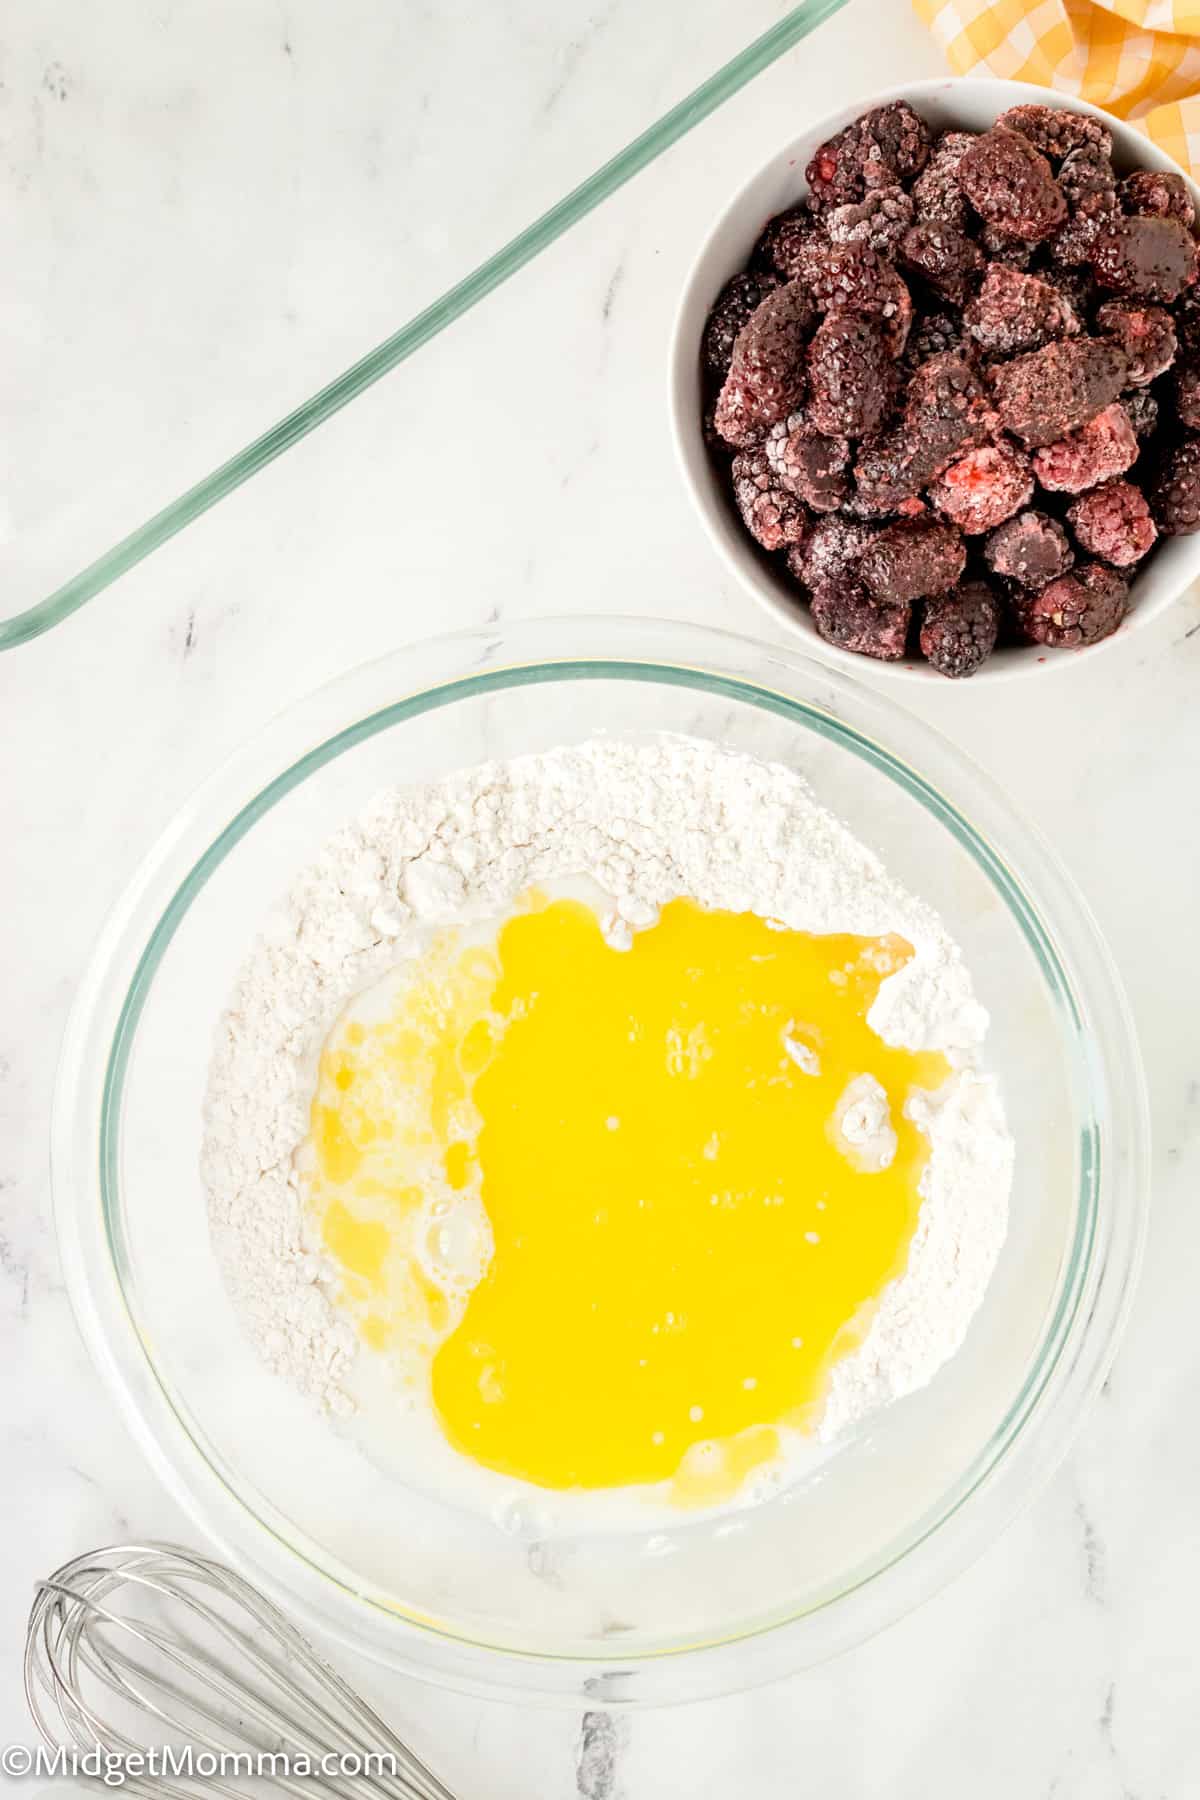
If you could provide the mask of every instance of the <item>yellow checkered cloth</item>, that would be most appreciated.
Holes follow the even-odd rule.
[[[1177,161],[1194,171],[1200,169],[1200,0],[912,0],[917,14],[936,36],[956,74],[986,71],[1000,78],[1029,81],[1081,97],[1135,124]]]

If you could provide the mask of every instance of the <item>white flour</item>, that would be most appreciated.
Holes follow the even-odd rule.
[[[334,1412],[348,1409],[343,1383],[359,1339],[331,1303],[332,1273],[306,1223],[291,1159],[305,1136],[318,1052],[345,1003],[400,959],[418,954],[436,926],[496,917],[529,885],[587,875],[612,899],[605,935],[619,948],[670,899],[686,896],[717,909],[748,910],[797,930],[903,935],[915,946],[912,961],[881,985],[869,1022],[891,1045],[945,1051],[957,1073],[916,1121],[931,1139],[920,1220],[905,1273],[886,1289],[863,1345],[837,1364],[819,1435],[827,1440],[877,1407],[924,1385],[958,1347],[991,1275],[1005,1232],[1013,1150],[994,1083],[973,1068],[987,1023],[956,948],[931,910],[891,880],[876,857],[814,799],[798,775],[691,739],[666,737],[640,744],[602,741],[466,771],[432,787],[386,791],[328,842],[269,921],[243,969],[220,1026],[208,1088],[202,1163],[215,1249],[234,1300],[261,1353],[272,1367]],[[864,1155],[887,1156],[887,1123],[873,1118],[871,1096],[847,1094],[844,1128]]]

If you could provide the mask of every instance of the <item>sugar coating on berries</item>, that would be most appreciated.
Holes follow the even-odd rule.
[[[1126,177],[1120,184],[1120,198],[1126,212],[1139,215],[1175,218],[1190,231],[1195,223],[1195,207],[1182,175],[1171,172],[1139,170]]]
[[[754,273],[773,274],[786,281],[804,280],[809,277],[814,256],[827,240],[806,206],[801,205],[788,209],[769,220],[753,250],[750,267]]]
[[[815,593],[836,586],[852,576],[873,535],[871,527],[862,522],[839,516],[831,516],[818,520],[802,544],[788,555],[788,562],[793,574]]]
[[[1054,443],[1085,423],[1115,399],[1125,384],[1128,364],[1124,351],[1110,338],[1080,337],[1054,343],[995,367],[990,374],[996,406],[1003,426],[1032,448]]]
[[[1188,437],[1166,450],[1152,477],[1148,492],[1153,514],[1161,532],[1167,535],[1190,535],[1200,530],[1200,438]]]
[[[859,573],[866,587],[879,602],[902,603],[946,591],[960,579],[966,562],[966,550],[960,533],[952,526],[928,517],[897,520],[875,534],[859,562]]]
[[[807,338],[814,318],[811,302],[802,284],[793,282],[778,288],[761,303],[735,341],[731,366],[715,410],[715,426],[725,440],[740,449],[760,439],[772,425],[796,410],[805,392]]]
[[[1170,385],[1176,416],[1181,424],[1191,430],[1200,430],[1200,356],[1190,355],[1175,364]]]
[[[1113,569],[1100,562],[1088,562],[1053,581],[1018,608],[1019,623],[1024,634],[1034,642],[1060,648],[1083,647],[1109,636],[1119,626],[1127,608],[1128,588],[1124,579]]]
[[[1120,218],[1120,206],[1115,171],[1107,156],[1094,147],[1086,146],[1071,153],[1060,166],[1058,177],[1067,205],[1068,219],[1052,236],[1049,246],[1050,259],[1057,265],[1071,267],[1089,264],[1099,235]]]
[[[774,274],[744,272],[734,276],[723,288],[711,311],[703,334],[701,355],[704,372],[710,382],[722,383],[730,368],[736,338],[767,295],[780,285],[781,278]]]
[[[1074,556],[1068,536],[1060,522],[1037,509],[1028,509],[998,527],[988,538],[984,547],[985,560],[994,573],[1024,589],[1037,589],[1066,572],[1073,564]]]
[[[1033,462],[1038,481],[1049,491],[1078,493],[1123,473],[1138,459],[1140,445],[1124,406],[1113,402],[1076,431],[1034,453]]]
[[[917,221],[910,227],[901,240],[898,257],[905,268],[918,275],[936,292],[952,304],[962,306],[972,291],[984,267],[984,256],[978,245],[963,231],[947,221]]]
[[[854,581],[843,585],[814,592],[811,604],[811,616],[819,635],[828,642],[848,651],[882,660],[898,660],[905,655],[913,608],[909,603],[878,604]]]
[[[1025,506],[1033,496],[1034,480],[1029,458],[1013,444],[1002,441],[975,448],[948,466],[932,484],[928,492],[935,507],[968,535],[978,535],[991,530]]]
[[[982,579],[963,582],[945,595],[929,598],[925,603],[919,638],[920,649],[932,666],[945,676],[956,679],[968,677],[978,669],[995,648],[1002,614],[994,591]]]
[[[894,366],[880,320],[839,310],[831,313],[822,321],[809,346],[809,386],[808,417],[816,430],[832,436],[859,438],[873,435],[891,408],[894,389]]]
[[[1108,290],[1163,303],[1172,303],[1196,276],[1196,247],[1189,230],[1176,218],[1136,215],[1115,220],[1097,238],[1091,261],[1098,284]]]
[[[783,487],[801,499],[811,510],[822,513],[836,511],[849,491],[850,442],[844,437],[827,435],[819,431],[802,414],[794,416],[774,427],[765,442],[765,451],[774,474]]]
[[[1010,237],[1036,243],[1051,235],[1066,219],[1066,200],[1047,160],[1024,135],[997,126],[974,141],[961,158],[958,170],[960,182],[974,210],[988,223]]]
[[[877,318],[882,322],[890,353],[897,358],[904,349],[912,319],[912,303],[908,288],[891,264],[865,243],[827,244],[816,258],[808,289],[817,308],[825,313],[840,310]]]
[[[1111,131],[1100,121],[1090,116],[1059,108],[1034,103],[1018,105],[1008,109],[997,118],[996,125],[1017,132],[1025,137],[1047,158],[1060,161],[1072,152],[1085,147],[1095,150],[1106,157],[1111,155],[1113,145]]]
[[[1081,327],[1075,309],[1060,291],[1033,275],[1024,274],[995,261],[988,265],[979,293],[964,309],[963,321],[969,334],[991,356],[1009,356],[1037,349],[1054,340],[1079,334]]]
[[[803,503],[779,481],[763,449],[758,447],[734,456],[731,471],[733,494],[738,510],[751,536],[767,551],[774,552],[802,542],[807,525],[807,514]]]
[[[892,256],[914,217],[913,198],[898,184],[870,190],[862,201],[835,208],[828,213],[825,223],[828,236],[834,243],[862,243],[879,254]]]
[[[1080,548],[1088,554],[1119,567],[1129,567],[1146,555],[1157,539],[1158,532],[1145,497],[1135,485],[1119,479],[1109,481],[1082,495],[1068,510],[1067,517]]]
[[[974,133],[951,131],[942,134],[935,143],[926,167],[913,184],[911,192],[918,216],[927,220],[942,220],[960,227],[966,224],[968,216],[967,201],[958,178],[958,167],[964,153],[974,140]]]
[[[1112,337],[1124,351],[1128,362],[1126,381],[1131,388],[1144,386],[1166,371],[1174,363],[1177,352],[1177,334],[1171,314],[1164,308],[1124,301],[1109,301],[1098,307],[1095,317],[1096,328],[1100,333]]]

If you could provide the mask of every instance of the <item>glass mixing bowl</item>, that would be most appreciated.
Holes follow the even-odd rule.
[[[852,680],[793,653],[713,632],[649,621],[564,619],[495,629],[409,647],[348,675],[294,706],[209,781],[147,858],[104,931],[67,1032],[54,1118],[55,1214],[69,1287],[87,1342],[145,1452],[199,1527],[310,1622],[390,1666],[476,1691],[605,1704],[686,1699],[750,1685],[822,1659],[871,1634],[928,1595],[995,1535],[1057,1461],[1108,1366],[1129,1299],[1147,1210],[1146,1109],[1138,1056],[1120,987],[1087,908],[1046,847],[980,772],[928,728]],[[993,1021],[988,1056],[1003,1085],[1018,1152],[1010,1234],[992,1285],[962,1350],[927,1389],[879,1414],[813,1476],[764,1505],[670,1529],[533,1542],[404,1488],[265,1369],[235,1320],[211,1253],[198,1167],[202,1099],[215,1024],[260,922],[316,848],[378,789],[591,736],[683,731],[795,767],[906,884],[936,906],[961,944]]]

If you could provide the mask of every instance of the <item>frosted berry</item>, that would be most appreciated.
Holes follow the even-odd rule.
[[[1138,488],[1126,481],[1112,480],[1090,490],[1072,504],[1066,514],[1080,548],[1090,555],[1120,567],[1130,566],[1146,555],[1156,540],[1158,534],[1146,500]]]
[[[984,267],[984,256],[976,243],[955,225],[945,221],[918,221],[905,233],[900,245],[899,258],[905,269],[919,276],[937,293],[954,305],[962,306],[973,289]]]
[[[829,239],[836,243],[861,243],[880,254],[891,257],[913,220],[914,210],[913,199],[899,185],[871,189],[862,201],[835,208],[828,213],[825,223]]]
[[[1166,451],[1150,483],[1148,495],[1153,513],[1161,532],[1167,535],[1190,535],[1200,530],[1200,438],[1188,437]]]
[[[722,290],[709,315],[702,338],[701,355],[703,369],[707,379],[719,385],[728,373],[736,338],[767,295],[780,285],[780,278],[772,274],[743,272],[733,277]]]
[[[1098,236],[1091,260],[1098,285],[1108,290],[1169,304],[1194,280],[1196,271],[1196,247],[1189,231],[1177,218],[1134,216],[1118,219]]]
[[[1120,403],[1112,403],[1077,430],[1058,441],[1037,450],[1033,458],[1034,470],[1041,485],[1048,490],[1077,493],[1123,473],[1136,461],[1141,448],[1128,415]]]
[[[932,666],[948,678],[965,678],[974,673],[993,651],[998,637],[1001,614],[997,597],[985,581],[976,580],[963,583],[946,594],[926,600],[919,636],[920,649]]]
[[[1171,389],[1176,414],[1181,424],[1191,430],[1200,430],[1200,356],[1189,356],[1176,364],[1172,374]]]
[[[902,603],[945,591],[959,580],[965,566],[966,552],[960,533],[950,525],[926,518],[896,520],[873,536],[858,565],[861,578],[873,596],[880,602]]]
[[[979,294],[964,308],[963,321],[969,334],[989,356],[1009,356],[1040,348],[1050,341],[1079,334],[1080,324],[1074,308],[1061,292],[1036,276],[1024,274],[999,263],[989,263]]]
[[[1051,235],[1066,218],[1066,200],[1046,158],[1020,133],[997,127],[972,142],[959,163],[959,180],[973,208],[986,222],[1011,237],[1035,243]]]
[[[774,427],[765,442],[765,450],[773,471],[782,486],[799,497],[812,510],[822,513],[836,510],[848,494],[851,448],[847,438],[827,435],[817,430],[807,418],[798,414]]]
[[[1057,441],[1090,419],[1118,395],[1125,384],[1128,364],[1124,351],[1109,338],[1082,337],[1054,343],[998,366],[991,374],[997,409],[1003,426],[1034,448]]]
[[[928,489],[933,506],[968,535],[977,535],[991,530],[1025,506],[1034,494],[1034,480],[1028,456],[1011,443],[1002,441],[975,448],[948,466]]]
[[[1113,569],[1100,562],[1088,562],[1053,581],[1035,595],[1018,605],[1018,620],[1023,633],[1032,641],[1054,647],[1081,647],[1100,641],[1117,629],[1127,608],[1128,588],[1124,579]]]
[[[894,389],[894,367],[880,321],[858,313],[831,312],[820,325],[809,346],[809,391],[808,418],[817,431],[833,436],[859,438],[873,435],[891,409]]]
[[[1106,157],[1112,155],[1112,134],[1101,121],[1085,114],[1035,103],[1017,105],[1003,112],[996,121],[997,126],[1021,133],[1047,158],[1058,161],[1080,148],[1089,148]]]
[[[1120,185],[1120,197],[1126,212],[1139,215],[1175,218],[1190,231],[1195,223],[1195,208],[1184,179],[1176,173],[1146,170],[1138,170],[1126,177]]]
[[[721,436],[734,447],[743,448],[759,440],[771,426],[797,409],[805,391],[805,356],[808,333],[814,320],[811,303],[802,284],[793,282],[778,288],[761,303],[735,341],[732,362],[715,410],[715,425]]]
[[[1171,314],[1164,308],[1123,301],[1108,301],[1097,309],[1095,322],[1098,332],[1113,338],[1125,353],[1128,362],[1126,381],[1130,386],[1141,387],[1153,380],[1173,364],[1177,350],[1177,334]]]
[[[820,636],[828,642],[848,651],[882,660],[899,660],[904,656],[912,617],[911,604],[878,604],[856,583],[850,582],[841,586],[813,592],[810,615]]]
[[[985,560],[994,573],[1023,588],[1037,589],[1064,573],[1071,567],[1074,557],[1066,531],[1059,522],[1043,512],[1029,509],[1001,525],[987,539],[984,548]]]
[[[734,499],[741,517],[752,537],[767,551],[773,552],[801,542],[807,526],[807,515],[803,503],[778,480],[763,449],[759,447],[739,454],[733,458],[731,474]]]

